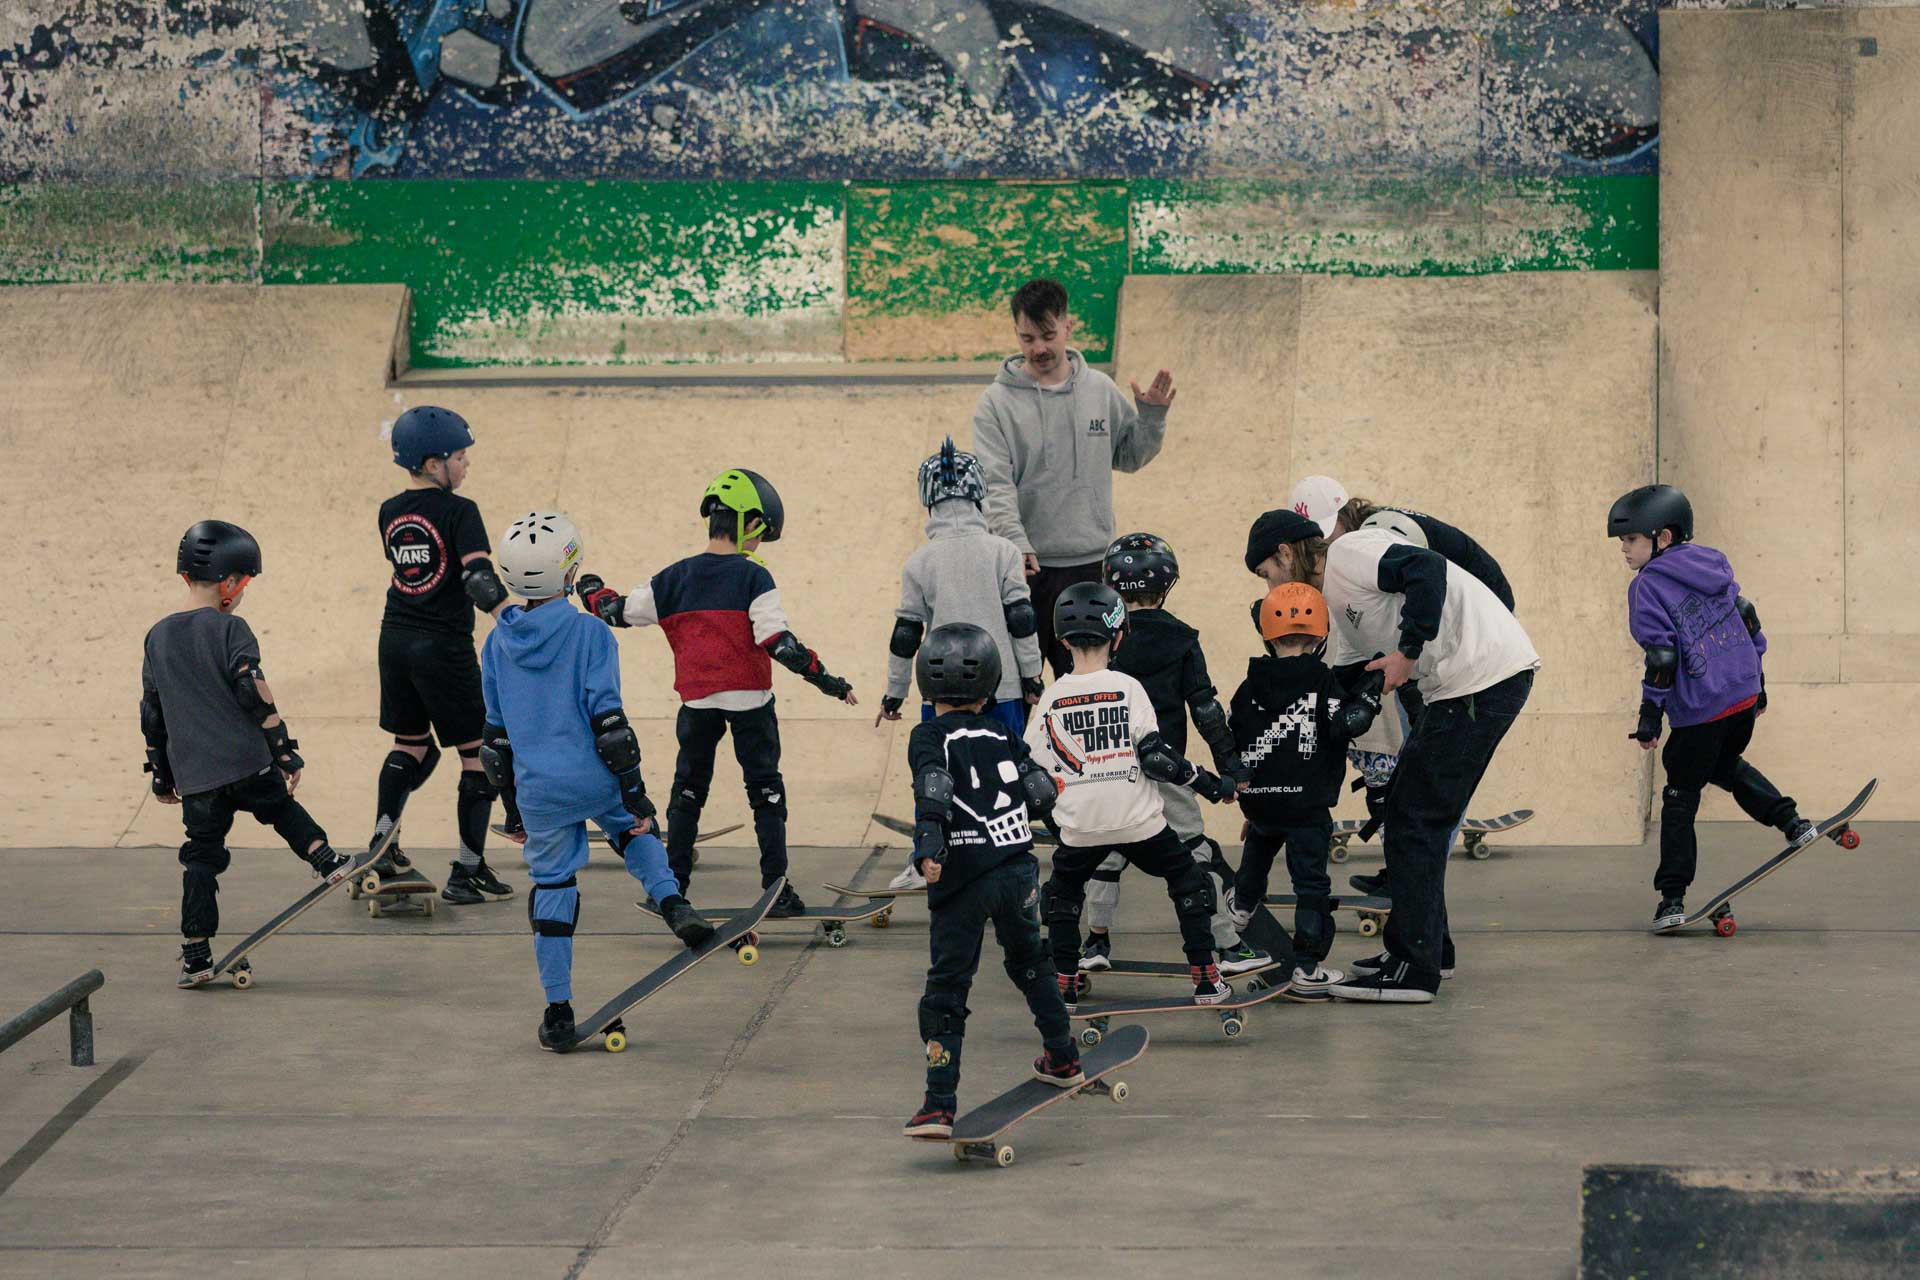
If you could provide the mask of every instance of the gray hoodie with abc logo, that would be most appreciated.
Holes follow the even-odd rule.
[[[973,451],[981,462],[989,486],[984,508],[992,532],[1013,542],[1024,553],[1031,552],[1048,568],[1099,562],[1113,537],[1112,473],[1139,471],[1158,455],[1164,440],[1167,406],[1134,405],[1105,373],[1089,368],[1078,350],[1067,349],[1068,381],[1057,387],[1043,387],[1026,372],[1024,356],[1010,357],[980,399],[973,417]]]

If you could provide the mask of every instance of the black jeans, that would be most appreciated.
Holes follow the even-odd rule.
[[[263,825],[271,826],[295,854],[304,857],[317,843],[326,843],[325,832],[287,791],[283,775],[273,768],[213,790],[182,797],[182,816],[187,838],[178,851],[182,872],[181,934],[187,938],[211,938],[218,932],[217,877],[230,866],[230,854],[224,842],[238,812],[247,812]]]
[[[1101,581],[1103,561],[1097,560],[1087,564],[1056,567],[1043,567],[1029,582],[1033,606],[1038,618],[1038,640],[1041,651],[1056,678],[1071,672],[1071,655],[1058,641],[1053,629],[1053,611],[1059,597],[1071,584]]]
[[[991,921],[1008,978],[1023,992],[1045,1046],[1059,1055],[1071,1051],[1071,1026],[1039,932],[1037,861],[1029,853],[994,868],[931,905],[929,932],[930,964],[919,1010],[919,1029],[927,1054],[926,1093],[950,1106],[957,1095],[962,1047],[968,1013],[966,1000],[979,965],[984,927]]]
[[[685,894],[692,870],[692,857],[700,815],[708,796],[718,743],[731,731],[734,755],[742,771],[759,849],[763,888],[787,873],[786,819],[787,809],[784,784],[780,770],[780,741],[773,701],[744,712],[681,706],[676,725],[679,748],[671,796],[667,809],[667,853],[670,867]]]
[[[1253,822],[1243,847],[1242,861],[1234,883],[1235,902],[1244,911],[1263,901],[1274,861],[1284,846],[1286,866],[1296,900],[1292,944],[1296,953],[1324,961],[1331,949],[1336,930],[1330,904],[1331,884],[1328,871],[1332,826],[1330,818],[1307,825],[1269,826]]]
[[[1795,801],[1779,792],[1768,779],[1741,757],[1754,732],[1757,713],[1751,708],[1705,724],[1671,729],[1661,756],[1667,780],[1663,789],[1660,822],[1660,860],[1653,887],[1664,896],[1682,896],[1696,874],[1697,843],[1694,822],[1705,786],[1710,783],[1730,791],[1742,811],[1759,823],[1785,831],[1798,817]]]
[[[1437,991],[1448,929],[1444,885],[1450,834],[1460,821],[1497,748],[1526,703],[1533,680],[1532,671],[1523,671],[1477,693],[1426,702],[1401,751],[1387,805],[1383,834],[1394,905],[1384,936],[1387,951],[1410,966],[1412,981]]]
[[[1042,893],[1042,912],[1046,922],[1055,969],[1060,974],[1077,974],[1081,947],[1079,921],[1085,904],[1085,887],[1100,863],[1111,854],[1120,854],[1135,867],[1164,881],[1178,918],[1185,953],[1189,964],[1210,964],[1214,958],[1211,918],[1218,904],[1206,866],[1197,862],[1170,828],[1162,827],[1158,833],[1144,840],[1124,844],[1081,847],[1062,844],[1053,854],[1051,875]]]

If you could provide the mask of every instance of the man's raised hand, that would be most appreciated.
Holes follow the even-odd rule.
[[[1170,406],[1176,393],[1171,372],[1161,368],[1147,390],[1143,391],[1137,382],[1130,382],[1130,386],[1135,399],[1138,403],[1160,406]]]

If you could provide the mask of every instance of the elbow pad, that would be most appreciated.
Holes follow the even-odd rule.
[[[484,557],[471,561],[463,568],[461,578],[463,587],[469,599],[476,608],[485,613],[491,613],[509,598],[509,594],[499,578],[491,561]]]
[[[915,776],[913,787],[915,802],[914,856],[916,860],[924,858],[943,864],[947,851],[946,831],[951,814],[951,803],[954,792],[954,780],[946,769],[935,767]]]
[[[503,727],[487,722],[484,726],[479,755],[482,769],[489,783],[503,796],[511,796],[514,792],[513,757],[511,744]]]
[[[1195,767],[1171,749],[1158,731],[1149,734],[1136,745],[1136,754],[1143,772],[1151,779],[1184,786],[1196,777]]]
[[[264,676],[259,665],[244,661],[233,672],[231,682],[233,690],[241,708],[258,723],[277,714],[277,708],[262,691]]]
[[[655,808],[647,798],[640,770],[641,754],[637,738],[622,710],[617,708],[592,718],[591,726],[595,734],[595,748],[603,764],[615,775],[620,787],[623,807],[637,818],[645,819],[654,816]]]
[[[1384,673],[1379,671],[1368,672],[1347,697],[1341,700],[1336,716],[1339,729],[1349,740],[1356,739],[1368,731],[1383,707]]]
[[[140,704],[141,729],[146,745],[147,762],[143,767],[144,772],[152,774],[152,786],[155,796],[165,796],[174,793],[175,783],[166,750],[167,734],[161,707],[156,694],[150,690],[143,697]]]
[[[1741,618],[1750,637],[1757,636],[1761,630],[1761,624],[1755,606],[1745,596],[1736,596],[1735,607]]]
[[[921,643],[924,632],[924,624],[918,619],[896,618],[889,642],[889,651],[892,656],[909,659],[915,656]]]
[[[800,642],[789,630],[781,633],[767,645],[773,659],[788,670],[801,676],[812,686],[831,697],[842,700],[851,689],[850,683],[827,672],[815,653]]]
[[[1645,681],[1650,687],[1658,689],[1669,689],[1673,687],[1679,666],[1677,650],[1669,646],[1647,646],[1645,650]]]
[[[1038,628],[1038,618],[1030,599],[1016,600],[1004,606],[1004,615],[1010,637],[1016,640],[1036,636]]]
[[[1034,817],[1041,820],[1049,819],[1062,788],[1061,784],[1044,769],[1031,765],[1021,771],[1020,779],[1026,803]]]

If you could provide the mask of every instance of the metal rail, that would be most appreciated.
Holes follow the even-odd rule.
[[[0,1026],[0,1051],[5,1051],[26,1036],[65,1012],[70,1013],[70,1059],[73,1066],[94,1066],[94,1038],[89,996],[104,985],[104,975],[97,968],[80,976]]]

